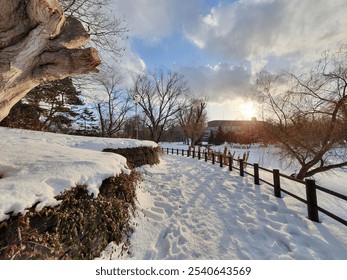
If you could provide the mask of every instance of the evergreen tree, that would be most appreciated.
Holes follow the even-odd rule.
[[[77,127],[74,131],[74,133],[81,135],[87,135],[91,136],[98,135],[98,129],[97,120],[94,114],[89,108],[85,107],[84,107],[80,113],[78,118],[76,122]]]
[[[3,121],[1,125],[11,127],[47,131],[66,133],[71,131],[71,127],[73,123],[78,116],[77,108],[83,105],[83,102],[79,96],[79,93],[74,86],[70,77],[64,79],[40,85],[29,92],[26,97],[13,108],[8,116]]]
[[[9,127],[14,128],[18,128],[36,130],[41,130],[42,124],[40,120],[41,108],[37,105],[25,103],[21,100],[11,108],[10,114],[2,121],[0,123],[1,126]]]
[[[214,144],[215,138],[215,136],[213,130],[211,130],[210,133],[208,140],[209,145],[210,144]]]
[[[226,140],[226,136],[224,131],[221,126],[219,126],[215,136],[214,143],[215,145],[219,145],[223,144]]]

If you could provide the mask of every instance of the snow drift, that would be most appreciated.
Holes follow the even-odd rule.
[[[0,128],[0,183],[0,221],[8,218],[10,213],[25,213],[27,208],[37,204],[36,208],[37,212],[45,206],[56,206],[60,203],[54,198],[66,189],[79,185],[87,185],[89,194],[98,195],[101,184],[104,179],[118,175],[122,173],[129,174],[130,170],[127,166],[125,157],[116,154],[100,152],[106,148],[128,148],[144,146],[157,147],[156,143],[149,141],[141,141],[129,139],[112,139],[63,135],[4,128]]]

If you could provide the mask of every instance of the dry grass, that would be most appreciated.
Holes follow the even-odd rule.
[[[136,182],[139,178],[135,171],[130,175],[122,175],[118,177],[106,179],[103,183],[98,197],[94,198],[87,193],[86,186],[78,186],[61,194],[56,198],[63,201],[60,206],[53,208],[45,208],[37,214],[32,207],[25,216],[21,215],[12,216],[7,220],[0,223],[0,259],[92,259],[98,256],[103,249],[112,241],[118,244],[123,244],[123,250],[118,254],[123,254],[129,243],[129,236],[132,231],[130,225],[130,220],[135,209],[135,195]]]
[[[109,152],[119,154],[123,156],[127,159],[127,163],[130,168],[141,167],[139,166],[148,165],[152,165],[160,163],[160,156],[162,152],[160,147],[154,147],[156,148],[148,147],[139,147],[135,148],[113,149],[108,148],[103,150],[103,152]]]
[[[9,219],[0,223],[0,259],[94,259],[112,241],[121,246],[121,250],[116,254],[123,255],[129,247],[129,237],[132,232],[131,219],[135,210],[136,186],[140,176],[133,170],[130,175],[122,175],[104,180],[97,199],[88,194],[86,186],[77,186],[55,197],[63,202],[57,207],[53,208],[46,207],[39,212],[35,211],[35,205],[24,215],[10,215]],[[160,148],[141,147],[129,149],[106,149],[105,152],[112,152],[119,153],[126,157],[130,167],[140,166],[146,164],[159,164]]]

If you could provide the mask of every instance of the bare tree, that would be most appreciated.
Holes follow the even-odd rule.
[[[64,78],[68,76],[76,75],[94,71],[101,61],[95,48],[80,48],[89,42],[90,37],[80,22],[75,18],[65,16],[62,8],[57,0],[0,0],[0,121],[9,113],[10,109],[34,87],[44,82]]]
[[[179,123],[185,137],[191,140],[193,146],[201,137],[206,130],[207,114],[206,108],[207,104],[206,99],[191,99],[186,107],[179,111]]]
[[[102,137],[112,137],[121,130],[126,120],[127,115],[131,109],[131,99],[126,90],[120,88],[120,84],[122,79],[120,75],[114,70],[110,69],[107,73],[104,71],[97,75],[91,82],[94,86],[94,91],[91,97],[92,100],[99,119],[101,134]]]
[[[138,103],[145,116],[145,122],[150,131],[152,141],[159,142],[162,136],[163,132],[173,121],[177,119],[177,113],[185,106],[186,98],[185,96],[189,90],[186,82],[183,76],[175,72],[161,70],[155,71],[155,72],[140,74],[136,77],[132,91],[133,96],[138,95],[139,99]]]
[[[259,75],[256,85],[257,96],[263,101],[264,109],[264,115],[267,121],[266,130],[269,136],[280,145],[284,154],[301,165],[296,177],[301,179],[323,172],[347,166],[347,153],[344,146],[347,139],[347,120],[346,116],[347,98],[347,46],[341,46],[337,52],[325,52],[314,68],[307,73],[300,75],[291,74],[275,75],[266,74]]]
[[[85,28],[92,37],[91,42],[93,46],[100,50],[102,50],[114,56],[119,56],[124,47],[123,40],[126,39],[126,34],[128,33],[128,29],[125,23],[125,20],[115,16],[112,13],[111,4],[115,2],[112,0],[60,0],[66,15],[76,18],[83,24]]]

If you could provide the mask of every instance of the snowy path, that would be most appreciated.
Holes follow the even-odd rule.
[[[347,259],[347,228],[328,219],[321,224],[310,222],[305,216],[305,206],[291,198],[280,199],[273,197],[271,188],[265,185],[259,186],[254,186],[251,179],[239,177],[236,172],[230,173],[227,169],[198,160],[174,155],[165,155],[160,165],[153,167],[146,167],[141,170],[144,179],[138,190],[138,211],[134,219],[135,231],[131,238],[130,254],[122,257],[128,259]],[[120,254],[116,252],[112,253],[113,248],[111,244],[102,255],[102,258],[116,258]]]

